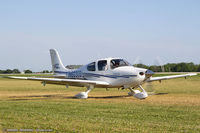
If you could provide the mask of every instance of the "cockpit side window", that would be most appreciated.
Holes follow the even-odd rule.
[[[107,60],[102,60],[98,61],[98,70],[100,71],[104,71],[108,69],[107,62]]]
[[[87,70],[90,71],[95,71],[95,62],[93,62],[87,65]]]
[[[122,59],[112,59],[110,63],[111,69],[112,69],[123,66],[131,66],[129,65],[131,64],[126,61]]]

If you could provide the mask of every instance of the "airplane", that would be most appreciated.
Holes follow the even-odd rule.
[[[51,84],[64,85],[68,88],[70,86],[87,87],[87,91],[78,93],[75,97],[79,99],[88,99],[88,93],[94,88],[117,88],[128,89],[131,91],[127,94],[139,99],[144,99],[148,97],[148,93],[143,89],[142,85],[146,82],[158,81],[170,79],[197,75],[196,73],[192,73],[177,75],[170,76],[154,77],[151,76],[155,73],[152,71],[147,69],[135,67],[129,63],[125,60],[120,58],[109,58],[99,59],[81,67],[77,69],[68,69],[64,66],[56,49],[50,49],[51,62],[52,64],[53,78],[48,77],[23,77],[11,76],[7,76],[7,78],[27,80],[41,81],[44,86],[47,84]],[[140,90],[136,89],[139,88]]]

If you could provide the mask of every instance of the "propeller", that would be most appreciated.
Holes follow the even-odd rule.
[[[155,93],[154,88],[152,82],[145,82],[144,87],[146,91],[149,95],[153,95]],[[145,73],[145,75],[147,79],[151,77],[154,73],[153,71],[149,70],[148,69]]]
[[[146,91],[147,91],[149,95],[154,95],[155,94],[155,90],[154,86],[152,82],[147,82],[145,83]],[[154,65],[159,66],[160,66],[161,70],[161,72],[165,72],[164,64],[160,57],[158,56],[157,56],[154,62]]]
[[[151,95],[155,94],[155,89],[152,83],[151,82],[147,82],[143,85],[146,91],[149,95]]]
[[[160,57],[158,56],[157,56],[154,62],[155,64],[156,65],[161,67],[161,72],[165,72],[164,64]]]
[[[149,95],[151,95],[155,94],[155,90],[153,85],[152,82],[147,82],[143,85],[146,91]],[[164,72],[165,72],[164,64],[160,57],[158,56],[157,56],[154,61],[154,65],[156,66],[160,66],[161,67],[161,71]],[[142,60],[141,60],[140,56],[137,56],[134,62],[134,66],[138,67],[137,66],[138,64],[142,64]],[[148,69],[145,73],[145,75],[148,79],[149,78],[155,73],[153,71],[149,70]]]

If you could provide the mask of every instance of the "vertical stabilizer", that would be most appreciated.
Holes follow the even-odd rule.
[[[57,51],[58,50],[52,49],[50,49],[50,54],[51,58],[52,66],[53,73],[58,73],[62,72],[60,73],[65,72],[69,70],[65,68],[63,64]]]

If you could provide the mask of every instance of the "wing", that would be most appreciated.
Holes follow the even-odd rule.
[[[182,77],[194,76],[198,74],[195,73],[191,73],[187,74],[175,75],[169,76],[155,77],[150,77],[148,81],[147,79],[147,82],[158,81],[170,79]]]
[[[74,79],[67,79],[51,78],[45,78],[29,77],[20,77],[12,76],[8,76],[4,78],[18,79],[25,80],[41,81],[47,84],[56,84],[63,85],[76,86],[83,87],[89,85],[94,85],[96,87],[105,87],[109,86],[109,83],[101,81],[84,80]]]

